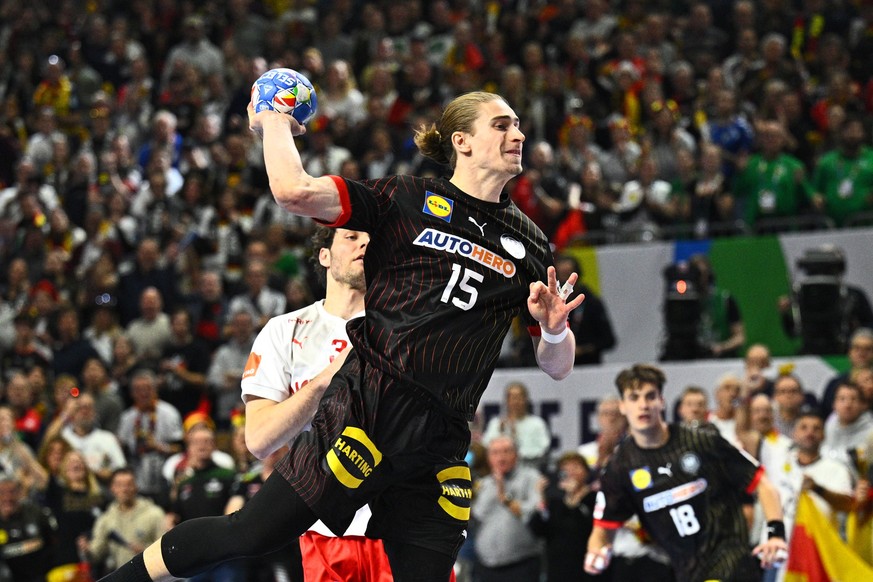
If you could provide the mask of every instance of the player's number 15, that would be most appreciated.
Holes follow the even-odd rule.
[[[448,303],[450,299],[453,305],[465,311],[471,309],[476,303],[478,296],[478,290],[470,284],[470,280],[481,282],[485,279],[483,275],[467,268],[463,268],[460,264],[453,263],[452,268],[452,274],[448,283],[441,297],[441,302]],[[462,294],[466,294],[466,299],[461,297]],[[463,277],[460,276],[463,269]],[[458,295],[453,297],[453,294]]]

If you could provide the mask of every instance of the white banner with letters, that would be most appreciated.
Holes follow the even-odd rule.
[[[555,381],[537,368],[523,369],[498,369],[493,376],[481,400],[479,410],[485,422],[492,416],[500,414],[503,409],[505,387],[512,382],[520,382],[527,386],[533,403],[533,412],[543,417],[549,426],[553,436],[552,455],[560,454],[592,439],[597,433],[595,414],[597,402],[605,395],[618,395],[614,382],[616,376],[626,365],[607,364],[593,367],[578,367],[564,381]],[[664,391],[667,419],[671,422],[674,401],[685,387],[694,384],[702,387],[710,392],[710,406],[714,404],[714,389],[719,379],[728,372],[743,376],[743,360],[730,360],[709,360],[689,362],[668,362],[656,364],[665,371],[667,379]],[[820,397],[826,383],[837,373],[821,359],[813,356],[791,358],[775,358],[769,376],[783,363],[792,363],[796,365],[794,372],[801,380],[805,390]]]

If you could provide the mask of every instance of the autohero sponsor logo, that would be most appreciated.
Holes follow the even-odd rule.
[[[447,222],[451,222],[454,201],[453,200],[426,190],[424,204],[422,210],[423,213],[436,217]]]
[[[419,234],[413,242],[415,245],[461,255],[477,262],[503,275],[507,278],[511,278],[516,272],[516,266],[514,262],[488,250],[464,238],[454,235],[445,233],[435,229],[427,228]]]
[[[458,520],[467,521],[470,517],[470,505],[472,497],[472,487],[470,471],[468,465],[451,467],[441,470],[436,476],[441,488],[441,494],[438,500],[439,506],[450,516]]]
[[[352,489],[358,488],[365,478],[369,476],[382,460],[382,454],[362,429],[355,427],[346,427],[336,441],[326,457],[328,466],[336,478],[346,487]]]
[[[663,492],[643,498],[644,512],[650,513],[676,504],[685,501],[698,495],[706,490],[707,486],[707,481],[703,477],[692,482],[678,486]]]

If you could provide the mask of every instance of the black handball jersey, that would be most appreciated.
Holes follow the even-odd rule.
[[[340,193],[342,213],[332,226],[368,232],[371,236],[365,257],[366,291],[366,317],[348,322],[348,334],[360,357],[393,376],[421,385],[451,408],[471,419],[495,366],[505,336],[514,317],[523,312],[529,325],[535,324],[525,307],[531,281],[546,281],[546,269],[553,261],[547,240],[542,231],[503,194],[498,203],[485,202],[465,194],[447,180],[404,176],[391,176],[382,179],[360,182],[334,177]]]
[[[669,440],[664,446],[654,449],[642,449],[629,437],[621,443],[605,468],[595,509],[595,524],[611,529],[620,527],[626,519],[636,514],[645,530],[670,556],[678,580],[696,581],[709,580],[747,580],[749,576],[759,576],[760,572],[750,552],[747,523],[742,511],[743,496],[754,491],[763,470],[756,461],[730,444],[716,433],[671,425]]]

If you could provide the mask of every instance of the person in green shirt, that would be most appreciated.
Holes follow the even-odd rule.
[[[777,121],[765,121],[760,126],[758,136],[760,152],[750,157],[737,177],[734,188],[736,198],[744,208],[744,217],[748,225],[753,226],[762,218],[793,217],[803,210],[812,196],[812,189],[806,177],[805,168],[800,160],[784,152],[785,141],[784,130]]]
[[[859,212],[873,209],[873,148],[863,145],[866,135],[863,121],[857,117],[848,117],[839,130],[839,147],[823,154],[816,165],[812,183],[814,190],[812,201],[813,208],[833,219],[838,226],[842,226],[850,216]]]

